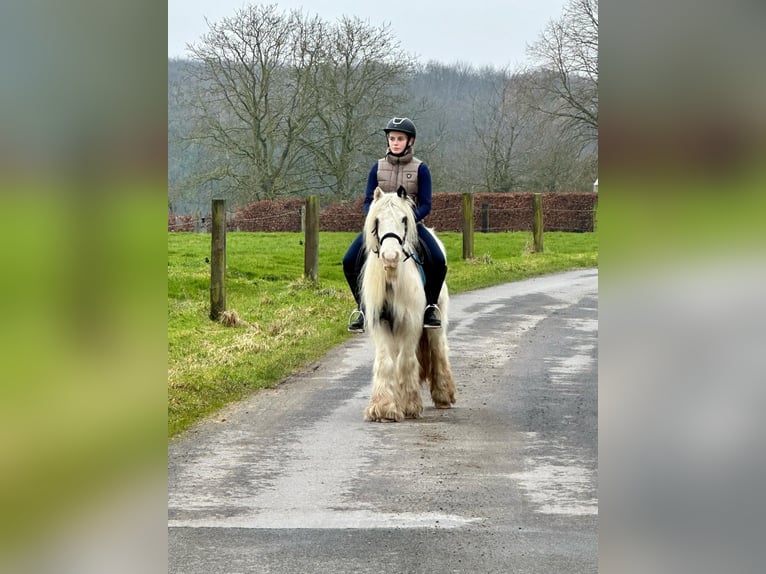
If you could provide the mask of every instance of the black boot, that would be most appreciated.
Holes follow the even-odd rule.
[[[356,256],[353,260],[348,260],[344,257],[344,273],[350,289],[357,304],[357,308],[350,314],[347,330],[350,332],[361,333],[365,333],[365,315],[364,310],[360,302],[361,298],[359,281],[361,273],[366,257],[364,247],[360,246]]]
[[[439,310],[438,306],[431,304],[426,307],[424,317],[424,328],[429,329],[436,329],[441,328],[440,310]]]
[[[349,323],[347,329],[350,332],[361,333],[365,333],[365,315],[363,309],[360,307],[352,312],[349,319]]]

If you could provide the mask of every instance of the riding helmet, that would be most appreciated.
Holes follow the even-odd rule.
[[[416,128],[414,123],[408,118],[393,117],[387,124],[383,131],[387,134],[391,131],[396,131],[405,133],[414,137],[416,137]]]

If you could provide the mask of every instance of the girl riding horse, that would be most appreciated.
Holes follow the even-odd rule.
[[[403,188],[412,200],[418,235],[426,255],[424,262],[426,304],[423,317],[424,328],[437,329],[441,327],[441,314],[438,304],[438,297],[447,272],[446,261],[432,235],[428,233],[422,221],[431,211],[431,175],[427,165],[412,154],[417,130],[409,118],[391,118],[384,130],[388,145],[386,156],[375,163],[369,173],[363,211],[368,214],[375,189],[380,188],[383,192],[394,193]],[[359,284],[360,273],[365,260],[364,238],[361,232],[352,243],[343,259],[344,274],[357,304],[357,309],[351,314],[348,330],[352,332],[365,332],[365,311],[360,299]]]

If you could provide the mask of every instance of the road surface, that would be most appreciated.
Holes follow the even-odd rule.
[[[373,349],[366,335],[360,335],[338,347],[301,375],[232,406],[170,443],[168,457],[168,572],[176,574],[305,573],[597,573],[598,550],[597,459],[597,269],[588,269],[536,278],[453,296],[450,311],[449,345],[459,402],[450,410],[435,410],[424,393],[425,410],[421,419],[386,424],[363,422],[363,411],[369,397]]]

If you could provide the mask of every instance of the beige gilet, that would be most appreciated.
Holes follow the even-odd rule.
[[[411,150],[402,156],[398,157],[388,153],[385,158],[378,160],[377,178],[379,187],[385,192],[396,192],[400,186],[404,187],[408,195],[413,201],[416,207],[418,204],[418,168],[422,162],[413,156]]]

